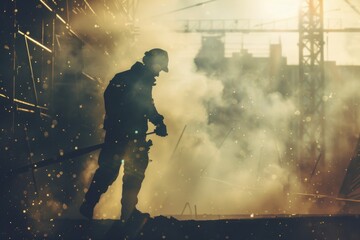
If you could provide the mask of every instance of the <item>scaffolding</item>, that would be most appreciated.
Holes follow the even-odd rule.
[[[131,33],[134,23],[138,1],[112,0],[103,1],[98,7],[99,2],[87,0],[76,1],[70,0],[61,0],[53,1],[39,0],[35,1],[15,0],[2,2],[1,7],[2,15],[1,19],[3,25],[2,30],[4,38],[2,38],[2,65],[0,84],[0,99],[13,105],[7,109],[14,112],[19,111],[35,112],[27,106],[33,106],[41,113],[45,113],[54,103],[54,84],[64,83],[63,72],[71,72],[77,78],[81,77],[97,81],[99,77],[84,71],[82,62],[85,57],[81,51],[85,45],[94,51],[88,55],[92,58],[100,53],[108,58],[110,64],[114,64],[115,60],[111,58],[109,49],[115,46],[114,41],[109,41],[112,37],[102,26],[101,19],[103,15],[112,16],[117,16],[116,21],[128,28]],[[79,27],[73,26],[74,19],[81,17],[86,20],[86,24],[94,30],[94,37],[87,34],[79,33]],[[63,52],[65,46],[68,50],[77,57],[68,56]],[[12,126],[16,125],[15,114],[13,114]],[[97,44],[102,41],[108,44]],[[96,12],[98,8],[102,12]],[[20,103],[21,107],[17,107]]]
[[[91,118],[91,112],[101,101],[97,92],[102,90],[103,76],[95,70],[86,67],[84,63],[102,58],[104,65],[117,67],[117,59],[111,55],[111,50],[120,45],[114,37],[114,33],[108,31],[104,17],[109,17],[114,19],[122,34],[133,38],[137,1],[106,0],[102,1],[88,0],[37,0],[33,1],[21,0],[5,0],[0,3],[0,22],[1,26],[0,51],[0,101],[1,105],[0,136],[1,143],[0,150],[0,169],[6,169],[32,163],[34,159],[42,159],[59,151],[66,151],[77,145],[85,145],[90,141],[98,141],[97,134],[99,123]],[[79,139],[77,133],[91,133],[85,138]],[[71,124],[77,124],[70,134],[66,129]],[[34,171],[29,182],[35,183]],[[56,144],[51,143],[58,140]]]

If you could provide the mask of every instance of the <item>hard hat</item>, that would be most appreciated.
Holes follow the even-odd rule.
[[[160,65],[162,71],[168,72],[168,61],[169,63],[168,53],[164,50],[159,48],[155,48],[145,52],[145,58],[151,59],[151,61]]]

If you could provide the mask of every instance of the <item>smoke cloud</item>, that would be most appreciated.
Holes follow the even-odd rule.
[[[294,150],[289,148],[288,140],[295,137],[291,124],[297,116],[297,100],[294,95],[287,96],[278,89],[271,89],[269,79],[263,76],[263,69],[250,73],[233,66],[220,74],[210,75],[197,71],[194,61],[200,47],[200,35],[175,33],[167,21],[156,21],[152,17],[138,22],[141,31],[134,41],[130,42],[131,37],[122,25],[113,24],[109,15],[102,24],[113,37],[107,43],[109,55],[101,53],[96,59],[90,57],[92,49],[85,45],[82,54],[88,57],[83,64],[86,72],[101,79],[98,91],[100,100],[103,91],[112,77],[118,72],[126,70],[134,63],[141,60],[145,51],[157,47],[167,50],[170,58],[169,73],[161,73],[153,92],[154,101],[160,114],[164,115],[169,134],[166,138],[151,136],[154,144],[150,151],[150,161],[139,197],[139,209],[148,212],[152,215],[167,214],[180,214],[187,203],[194,209],[195,204],[198,214],[231,214],[235,215],[252,214],[336,213],[339,209],[338,204],[333,202],[318,206],[314,199],[300,194],[309,190],[336,196],[341,180],[345,173],[338,169],[345,169],[355,146],[354,140],[359,132],[359,114],[356,110],[360,96],[356,91],[359,87],[358,75],[347,75],[346,69],[342,74],[347,77],[332,80],[326,89],[327,123],[327,140],[330,150],[336,145],[339,152],[330,151],[313,180],[317,183],[303,183],[294,160],[287,157]],[[61,203],[49,202],[55,212],[62,209],[67,211],[65,216],[79,217],[77,212],[97,165],[97,152],[92,157],[85,161],[82,170],[76,179],[79,190],[73,198],[72,205],[65,208]],[[95,218],[118,218],[120,213],[121,181],[123,168],[121,168],[118,179],[102,197],[95,209]],[[87,23],[81,19],[74,19],[73,26],[90,36],[96,32],[95,26],[89,28]],[[94,110],[92,116],[95,123],[101,122],[104,112],[102,102]],[[153,3],[143,3],[138,15],[149,16],[143,12],[156,12],[152,6],[160,6]],[[167,9],[177,9],[177,4],[167,4]],[[104,132],[100,133],[98,141],[102,140]],[[110,61],[113,65],[103,65]],[[95,125],[99,131],[101,125]],[[172,19],[168,15],[165,19]]]
[[[235,80],[230,97],[225,96],[229,92],[228,83],[223,82],[224,77],[209,76],[197,71],[193,61],[199,49],[199,45],[191,44],[191,40],[199,40],[200,36],[189,36],[171,31],[169,27],[162,23],[150,21],[143,25],[141,33],[133,47],[133,52],[120,61],[124,70],[130,67],[133,62],[141,59],[145,51],[154,47],[159,47],[167,50],[170,56],[169,73],[162,73],[153,92],[155,103],[160,113],[164,115],[169,133],[168,138],[151,137],[155,144],[150,151],[150,157],[153,161],[149,165],[140,195],[139,209],[149,212],[153,215],[166,214],[180,214],[185,204],[196,205],[199,213],[214,214],[271,214],[308,212],[308,207],[297,207],[296,198],[287,195],[290,190],[294,192],[301,191],[301,185],[292,178],[292,169],[286,165],[286,160],[279,160],[285,156],[289,121],[294,115],[296,108],[292,100],[284,98],[280,93],[267,91],[268,80],[256,74],[245,75]],[[112,218],[120,207],[121,185],[121,173],[118,179],[102,198],[95,210],[96,218]],[[184,133],[176,150],[176,145],[184,128]],[[84,175],[94,168],[85,167]],[[115,73],[121,70],[121,66],[115,70],[107,69]],[[230,74],[238,69],[229,69]],[[125,51],[119,47],[118,52]],[[88,185],[87,180],[84,185]]]
[[[141,32],[130,51],[119,46],[113,49],[119,55],[116,69],[107,69],[107,76],[128,68],[136,61],[140,60],[146,50],[156,47],[166,49],[170,55],[169,73],[162,73],[153,92],[155,103],[160,113],[164,115],[169,133],[168,138],[151,137],[155,144],[150,151],[150,157],[153,161],[149,165],[140,195],[139,208],[154,215],[165,214],[180,214],[186,203],[196,205],[198,213],[213,214],[279,214],[335,212],[339,209],[337,203],[323,205],[318,209],[313,199],[299,195],[314,188],[304,184],[293,160],[287,158],[290,150],[287,142],[290,134],[295,134],[289,125],[296,117],[297,109],[295,96],[285,96],[277,90],[269,90],[269,80],[260,73],[265,69],[259,69],[258,72],[241,74],[235,66],[221,74],[232,76],[242,76],[237,79],[221,76],[208,76],[196,70],[193,60],[199,50],[200,36],[188,35],[173,32],[167,24],[151,21],[140,22]],[[113,213],[120,209],[121,173],[118,179],[102,198],[94,212],[98,218],[119,217]],[[328,116],[337,115],[348,95],[355,95],[347,90],[354,89],[355,82],[347,81],[342,91],[337,91],[337,104],[328,104]],[[337,187],[331,187],[325,184],[315,184],[317,193],[336,193],[341,177],[337,177]],[[323,182],[331,176],[318,173],[316,182]],[[334,125],[329,122],[329,128],[344,129],[341,125],[344,121],[340,120]],[[337,131],[327,133],[328,142],[332,142],[337,136]],[[337,161],[329,156],[321,169],[328,169],[331,162]],[[84,175],[94,170],[93,165],[85,167]],[[346,151],[354,147],[353,143],[348,142]],[[334,165],[344,168],[347,164],[343,162]],[[329,85],[327,92],[332,91],[333,86]],[[185,127],[184,134],[179,138]],[[147,10],[152,7],[144,6]]]

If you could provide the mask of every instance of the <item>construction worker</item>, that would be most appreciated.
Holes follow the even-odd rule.
[[[167,128],[163,121],[164,117],[157,112],[152,96],[152,89],[156,82],[156,78],[162,70],[168,73],[168,56],[167,52],[159,48],[155,48],[145,52],[143,59],[143,63],[137,62],[132,66],[130,70],[116,74],[109,84],[104,93],[105,107],[106,113],[104,123],[104,128],[106,131],[105,140],[105,144],[100,153],[98,161],[99,166],[94,175],[89,188],[85,195],[85,199],[80,208],[80,213],[91,220],[93,216],[93,210],[100,197],[117,178],[121,164],[124,163],[124,172],[122,189],[121,210],[121,220],[125,222],[131,217],[142,216],[149,216],[148,214],[142,213],[135,208],[138,201],[138,196],[147,166],[149,161],[148,152],[151,145],[151,140],[146,141],[146,135],[148,128],[148,120],[155,125],[155,134],[163,137],[167,136]]]

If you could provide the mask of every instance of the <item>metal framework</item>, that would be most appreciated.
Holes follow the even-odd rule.
[[[315,163],[318,158],[325,153],[324,148],[325,144],[324,135],[325,130],[324,121],[324,104],[323,100],[324,92],[324,41],[323,37],[324,33],[323,18],[323,0],[302,0],[299,12],[299,72],[300,76],[299,81],[299,96],[300,118],[299,134],[300,136],[299,157],[301,166],[306,168],[310,164]]]
[[[19,103],[14,100],[17,98],[16,94],[20,89],[17,88],[18,68],[18,57],[19,46],[24,45],[30,75],[32,98],[21,102],[25,102],[36,107],[43,105],[44,102],[39,101],[38,92],[42,90],[41,88],[37,89],[37,84],[35,84],[35,77],[39,77],[46,80],[49,87],[49,97],[47,105],[52,102],[51,98],[54,81],[56,77],[56,62],[59,62],[57,54],[59,46],[59,38],[65,32],[81,43],[91,47],[91,41],[89,44],[87,37],[80,34],[71,25],[72,19],[77,15],[81,15],[88,18],[90,24],[100,18],[93,7],[95,2],[91,0],[71,1],[70,0],[62,1],[37,0],[38,6],[36,9],[36,21],[33,26],[25,22],[19,22],[16,10],[18,4],[20,8],[28,6],[26,1],[10,1],[6,2],[9,12],[13,12],[13,15],[8,15],[11,19],[7,20],[12,27],[8,35],[13,37],[11,42],[5,46],[10,47],[13,52],[11,55],[11,67],[13,70],[11,82],[4,86],[6,91],[1,93],[0,97],[11,101],[14,106]],[[122,23],[130,27],[134,26],[136,12],[138,4],[138,0],[104,0],[104,14],[111,15],[119,12],[126,20]],[[34,60],[38,62],[46,57],[51,64],[46,63],[42,65],[41,76],[39,76],[39,71],[35,72],[34,68],[39,68],[33,65]],[[82,71],[83,76],[92,80],[98,79]],[[29,7],[34,7],[35,3],[29,3]],[[101,36],[108,36],[105,34],[98,34]],[[106,55],[106,48],[103,53]],[[19,111],[19,108],[14,109]]]
[[[86,84],[89,88],[98,85],[99,78],[86,71],[83,62],[86,57],[98,57],[100,53],[107,60],[109,65],[115,62],[107,51],[115,46],[114,41],[110,41],[111,36],[105,32],[102,20],[104,16],[117,17],[117,23],[133,29],[138,1],[122,0],[105,0],[101,2],[97,0],[38,0],[34,1],[22,0],[4,0],[0,6],[1,13],[0,20],[1,45],[0,56],[2,64],[0,68],[0,101],[1,105],[0,113],[1,117],[0,126],[2,130],[0,136],[1,140],[0,159],[9,161],[2,161],[1,167],[10,167],[17,164],[24,164],[25,159],[19,154],[25,151],[30,165],[40,154],[47,155],[47,149],[35,151],[29,139],[37,132],[36,139],[43,142],[46,137],[40,132],[49,131],[52,120],[56,119],[61,111],[61,121],[66,122],[70,116],[71,109],[77,109],[79,101],[75,96],[70,108],[65,105],[71,103],[59,97],[63,89],[81,88],[85,81],[91,80],[92,83]],[[76,27],[74,19],[82,17],[89,26],[99,26],[93,37]],[[85,57],[80,50],[86,45],[90,50]],[[34,171],[32,172],[32,182],[37,193]],[[53,135],[57,134],[59,138],[64,137],[59,131],[53,130]],[[81,115],[86,118],[88,112]],[[99,46],[98,42],[106,42]],[[99,6],[99,2],[104,4]],[[36,128],[40,126],[40,131]]]
[[[340,196],[343,197],[354,199],[360,199],[360,139],[359,137],[358,142],[355,151],[355,152],[346,170],[346,174],[339,192]]]
[[[176,29],[180,32],[191,33],[195,32],[200,33],[244,33],[299,33],[299,28],[291,25],[291,23],[272,20],[266,21],[256,21],[252,19],[192,19],[190,20],[180,20],[175,23]],[[335,33],[346,32],[351,33],[360,32],[360,28],[339,28],[338,26],[342,25],[341,20],[333,21],[329,20],[329,24],[323,30],[324,33]]]
[[[343,198],[349,199],[360,200],[360,137],[356,146],[355,152],[349,163],[348,167],[346,169],[346,173],[342,184],[339,192],[339,196]],[[349,211],[351,208],[350,202],[346,202],[342,209],[344,213],[349,213],[352,211]]]

